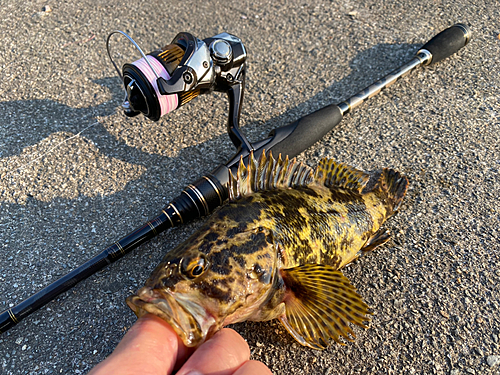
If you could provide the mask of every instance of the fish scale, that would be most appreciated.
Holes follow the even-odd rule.
[[[370,251],[389,240],[389,235],[381,226],[399,207],[407,189],[408,180],[398,172],[388,169],[369,174],[329,159],[323,159],[315,170],[295,160],[281,159],[262,153],[258,161],[251,154],[246,165],[241,161],[236,175],[230,174],[229,191],[230,201],[216,211],[191,237],[168,253],[136,295],[129,297],[126,301],[139,317],[148,312],[158,315],[171,324],[187,346],[197,346],[226,325],[247,320],[260,321],[278,318],[291,335],[301,344],[316,349],[324,349],[331,339],[341,344],[354,338],[354,333],[349,324],[364,327],[370,313],[369,308],[340,270],[364,252]]]
[[[320,263],[332,265],[338,269],[347,264],[354,258],[357,252],[371,235],[379,229],[377,217],[385,215],[385,210],[381,204],[373,206],[366,203],[361,194],[342,194],[344,199],[332,201],[328,190],[323,187],[316,186],[303,189],[299,187],[292,190],[276,190],[271,194],[262,193],[253,199],[265,202],[266,207],[262,208],[262,212],[258,220],[254,221],[255,226],[263,225],[272,229],[276,238],[284,247],[287,261],[284,267],[292,267],[308,263]]]

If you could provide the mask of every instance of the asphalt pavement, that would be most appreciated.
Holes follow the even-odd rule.
[[[0,16],[0,310],[6,310],[75,268],[156,214],[187,185],[224,162],[235,152],[226,132],[228,105],[225,95],[216,93],[201,97],[156,122],[140,117],[126,118],[121,109],[123,91],[106,54],[105,39],[115,28],[129,33],[147,52],[169,43],[178,32],[187,31],[202,39],[226,31],[241,37],[248,51],[248,72],[241,126],[252,142],[263,138],[272,130],[326,105],[342,101],[403,64],[432,36],[459,21],[472,29],[471,43],[453,56],[433,66],[419,68],[345,117],[340,126],[298,157],[312,167],[324,156],[367,170],[390,167],[406,173],[411,185],[399,213],[385,225],[394,234],[391,241],[347,268],[344,272],[375,312],[369,330],[355,329],[357,341],[318,352],[298,345],[277,321],[233,325],[248,342],[254,359],[265,362],[275,374],[500,374],[500,270],[498,266],[500,246],[500,5],[498,1],[309,1],[151,1],[82,0],[77,2],[1,0]],[[141,286],[164,253],[188,237],[204,220],[169,230],[80,284],[0,336],[0,374],[84,374],[110,354],[136,318],[123,300]],[[140,56],[124,38],[112,39],[113,52],[120,64],[133,61]]]

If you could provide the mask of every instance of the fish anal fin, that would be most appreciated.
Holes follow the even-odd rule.
[[[361,192],[370,179],[370,175],[360,170],[342,163],[335,162],[333,159],[323,158],[320,162],[314,172],[314,181],[319,184],[328,187],[337,187]]]
[[[364,253],[369,252],[373,250],[379,246],[385,243],[391,238],[391,234],[385,229],[380,229],[371,236],[360,250]]]
[[[298,342],[314,349],[325,349],[331,338],[338,343],[344,344],[341,338],[348,341],[353,341],[355,335],[348,323],[354,324],[367,329],[363,322],[370,319],[365,314],[371,314],[367,305],[357,293],[346,277],[342,273],[331,266],[319,264],[308,264],[280,271],[286,288],[284,299],[285,307],[285,313],[280,317],[280,321]]]

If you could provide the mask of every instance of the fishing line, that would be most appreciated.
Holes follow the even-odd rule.
[[[176,109],[178,105],[178,99],[177,95],[161,95],[158,87],[157,80],[156,72],[159,72],[159,76],[167,80],[171,78],[167,71],[160,62],[151,55],[145,56],[151,65],[147,64],[144,58],[142,58],[132,63],[132,65],[136,66],[146,78],[149,83],[153,88],[160,106],[160,117]],[[151,68],[152,65],[154,68],[154,72]]]
[[[60,142],[50,149],[41,155],[32,160],[25,164],[11,170],[6,173],[5,177],[6,177],[15,172],[25,168],[50,153],[63,144],[68,142],[70,140],[77,137],[83,133],[83,132],[96,125],[100,122],[96,122],[88,126],[76,134],[65,139],[64,141]],[[36,152],[29,155],[24,156],[24,158],[27,158],[32,156],[36,154]],[[9,162],[7,162],[8,167],[9,166]],[[51,133],[54,134],[56,133]]]

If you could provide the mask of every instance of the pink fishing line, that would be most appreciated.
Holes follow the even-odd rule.
[[[155,91],[158,98],[161,110],[160,117],[164,115],[177,108],[178,104],[178,96],[174,94],[175,95],[162,95],[159,91],[157,84],[157,80],[156,76],[144,58],[142,58],[132,63],[132,64],[139,68],[144,75],[153,87]],[[149,61],[159,76],[167,80],[171,79],[168,73],[161,63],[155,58],[153,56],[147,55]]]

